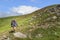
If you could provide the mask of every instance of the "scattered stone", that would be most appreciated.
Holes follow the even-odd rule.
[[[51,18],[56,19],[57,19],[57,16],[54,16]]]
[[[20,32],[15,32],[17,33],[13,33],[14,37],[23,38],[27,38],[27,35],[24,34]]]
[[[51,18],[48,18],[44,21],[48,21],[52,19]]]
[[[56,31],[55,34],[56,35],[58,35]]]
[[[37,16],[32,16],[33,19],[37,18],[35,17]]]
[[[30,29],[29,32],[32,32],[33,30],[34,29]]]
[[[29,23],[32,25],[34,23]]]
[[[56,8],[59,10],[60,10],[60,6],[59,4]]]
[[[42,34],[38,34],[37,33],[36,38],[41,37],[43,37]]]
[[[0,39],[1,40],[10,40],[10,38],[5,35],[3,35]]]
[[[55,12],[55,9],[53,8],[50,9],[51,12]]]
[[[60,12],[55,13],[58,15],[56,16],[60,16]]]
[[[56,23],[60,25],[60,22]]]
[[[60,7],[60,5],[57,5],[57,7]]]

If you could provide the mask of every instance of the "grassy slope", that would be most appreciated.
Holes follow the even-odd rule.
[[[10,23],[12,19],[15,19],[20,27],[21,24],[22,26],[24,22],[24,26],[26,22],[27,24],[28,19],[29,21],[30,16],[26,17],[28,16],[17,16],[15,17],[10,17],[4,18],[0,18],[0,34],[2,32],[10,29]]]
[[[60,36],[60,26],[59,28],[60,24],[57,23],[60,23],[59,19],[60,20],[59,16],[60,17],[60,16],[56,15],[55,13],[51,13],[48,11],[50,8],[54,8],[58,5],[53,5],[48,7],[43,8],[40,10],[38,10],[34,12],[31,14],[20,16],[10,17],[4,18],[0,18],[0,33],[5,32],[7,29],[7,31],[10,30],[10,22],[12,19],[16,19],[17,22],[19,26],[18,28],[23,29],[20,31],[24,32],[29,33],[30,32],[27,30],[33,29],[33,31],[30,31],[31,34],[33,39],[31,40],[59,40],[60,38],[59,34]],[[39,37],[37,38],[34,37],[38,34],[42,34],[44,36],[41,38]],[[58,19],[54,19],[51,17],[56,16],[57,18]],[[47,27],[48,24],[49,25],[51,26],[49,26]],[[51,18],[48,20],[46,19]],[[28,40],[30,39],[25,39]],[[25,40],[24,38],[23,40]],[[53,24],[55,25],[52,25]],[[42,27],[41,28],[41,26],[42,26]],[[46,24],[47,24],[47,25],[46,25]],[[27,32],[27,31],[28,31],[28,32]]]

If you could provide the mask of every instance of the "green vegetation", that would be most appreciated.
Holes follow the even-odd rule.
[[[0,18],[0,33],[2,33],[6,32],[11,30],[10,25],[10,21],[13,19],[15,19],[17,22],[19,26],[17,27],[17,31],[23,32],[24,33],[28,35],[28,38],[24,39],[18,38],[12,39],[15,40],[60,40],[60,12],[59,8],[60,10],[60,5],[51,5],[53,6],[46,7],[36,11],[32,13],[27,15],[17,16],[10,17],[4,18]],[[2,35],[3,34],[1,34],[1,35]]]

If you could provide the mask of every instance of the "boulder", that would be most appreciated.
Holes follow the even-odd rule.
[[[57,19],[57,16],[54,16],[51,18],[56,19]]]
[[[24,34],[20,32],[15,32],[17,33],[13,33],[14,37],[23,38],[27,38],[27,35]]]

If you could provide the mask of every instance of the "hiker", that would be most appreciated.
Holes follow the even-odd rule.
[[[12,20],[11,23],[12,31],[15,32],[16,30],[17,25],[18,26],[15,20]]]

